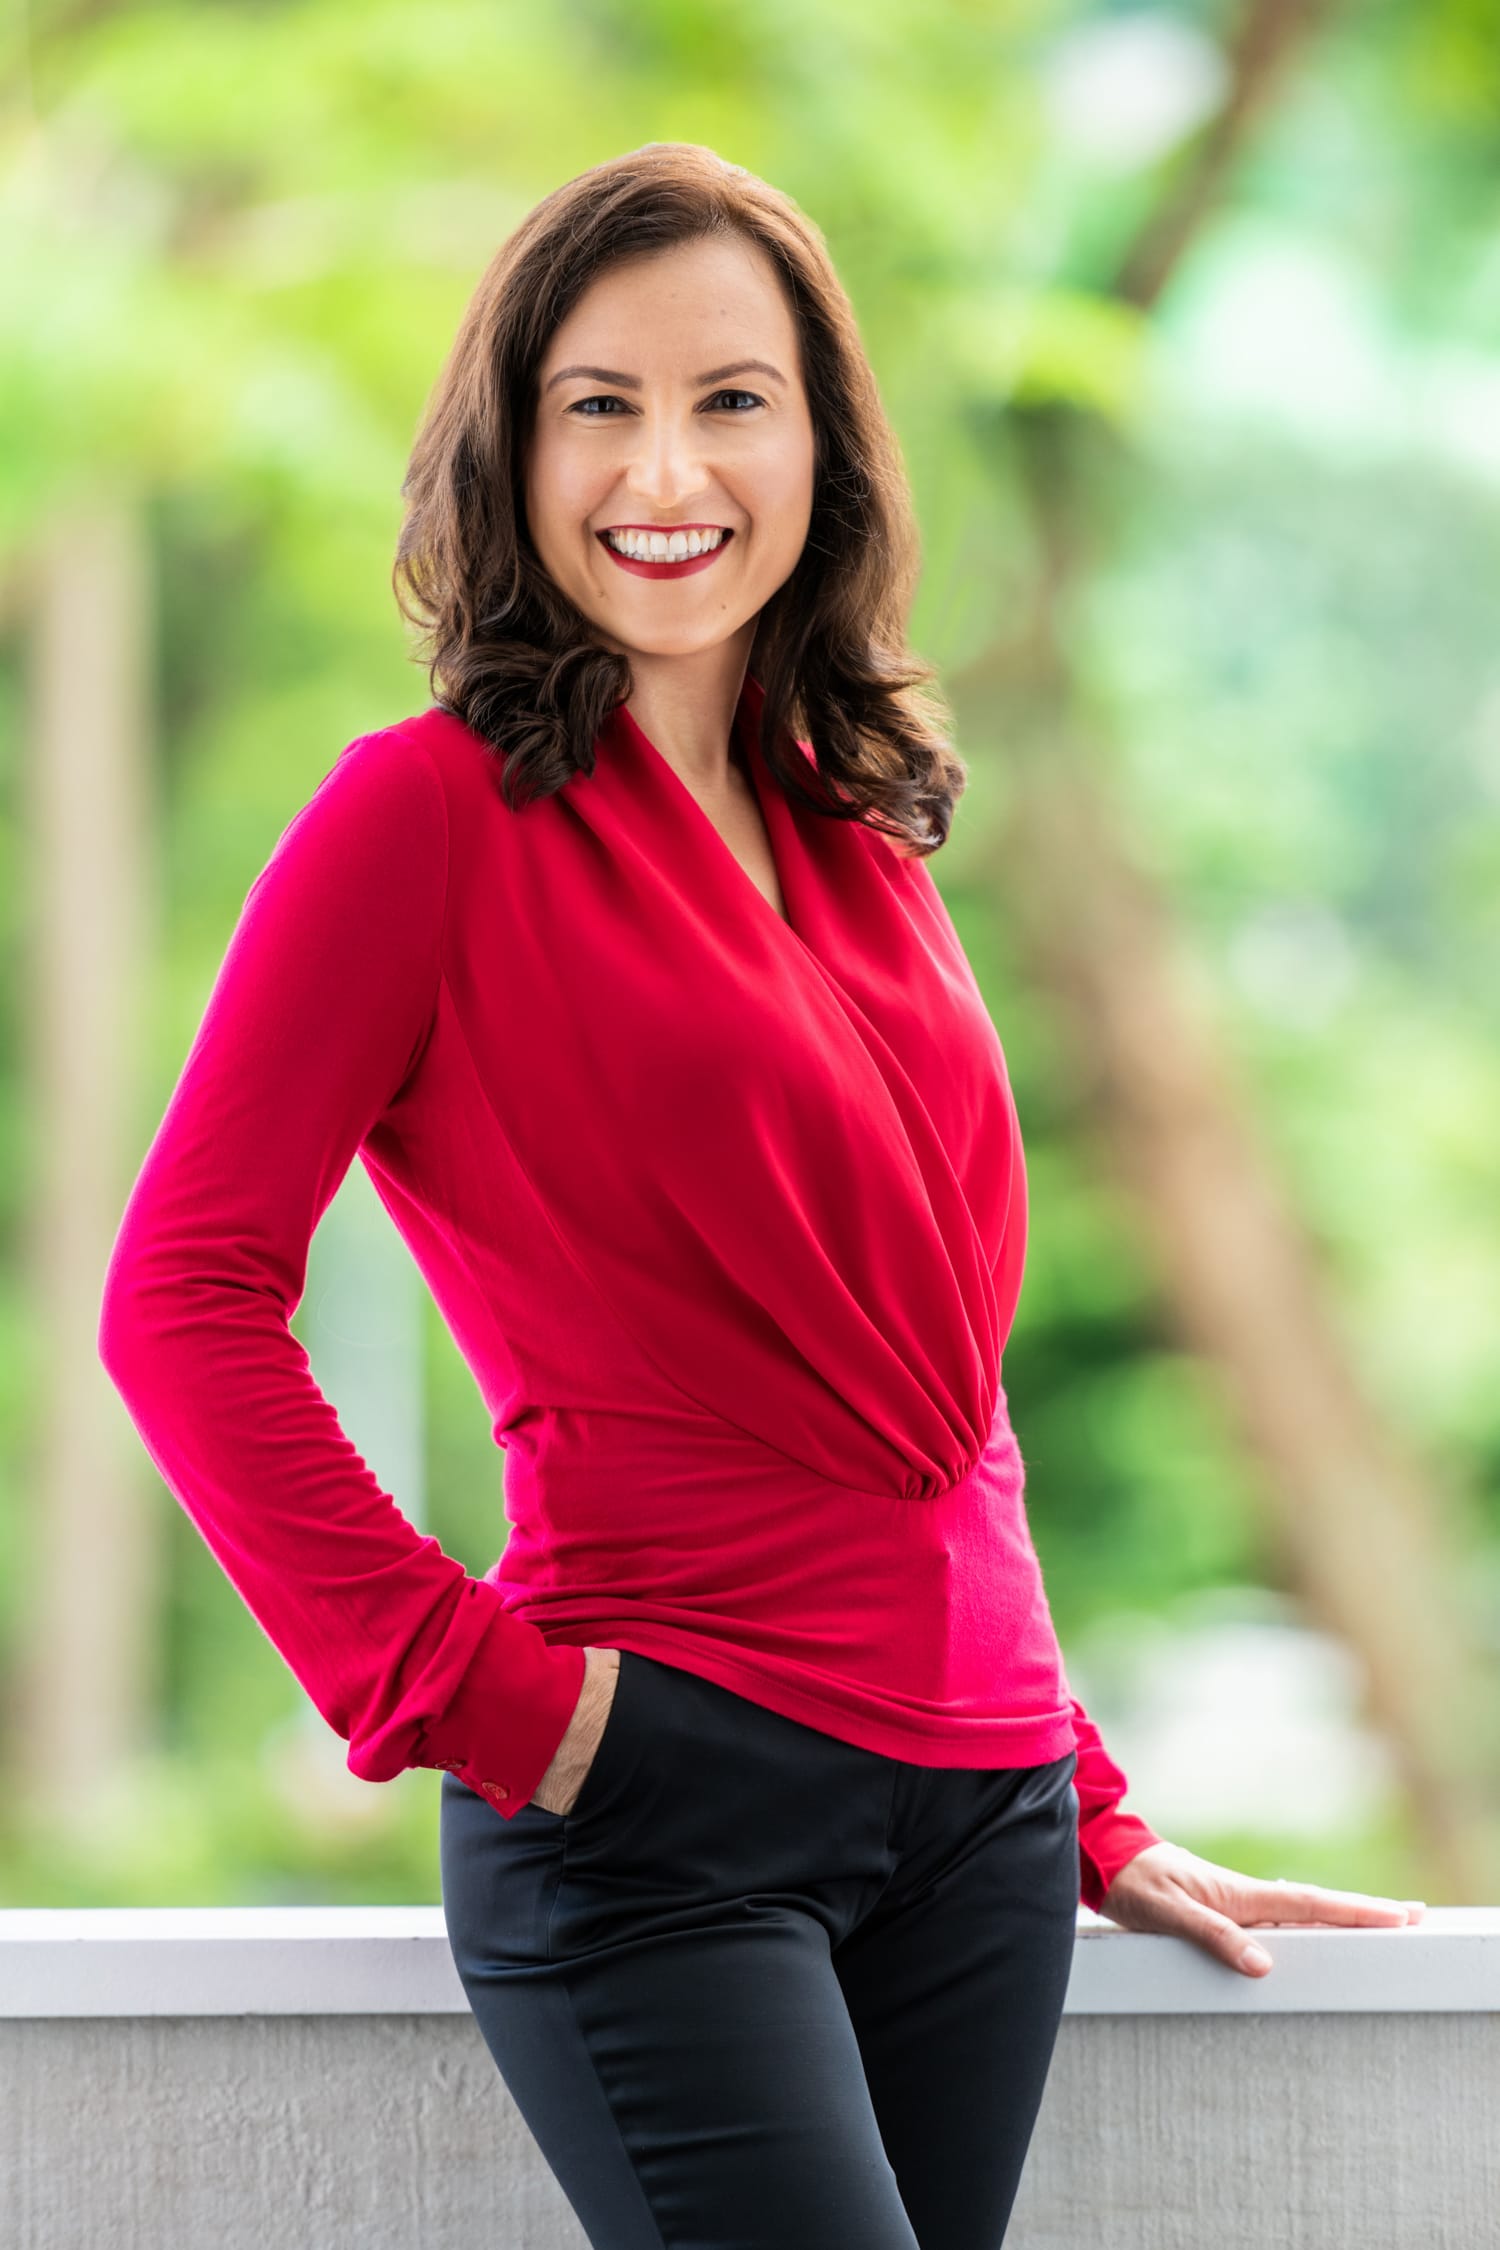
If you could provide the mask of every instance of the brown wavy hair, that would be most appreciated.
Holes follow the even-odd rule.
[[[818,812],[871,825],[923,857],[945,842],[968,771],[946,737],[950,714],[930,686],[936,671],[907,648],[907,623],[919,565],[919,540],[905,470],[847,299],[820,232],[788,196],[704,146],[656,142],[588,169],[541,200],[499,248],[470,300],[421,422],[400,491],[406,505],[392,574],[398,609],[418,629],[434,701],[457,716],[502,759],[502,791],[513,809],[593,769],[595,739],[609,712],[632,692],[628,658],[593,639],[589,622],[542,568],[525,523],[523,465],[536,414],[539,371],[550,337],[597,275],[613,264],[709,236],[737,234],[770,257],[795,315],[816,444],[809,534],[794,571],[760,612],[748,668],[764,691],[760,748],[779,785]]]

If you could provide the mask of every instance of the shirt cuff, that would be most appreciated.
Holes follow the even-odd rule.
[[[548,1644],[534,1628],[513,1636],[498,1628],[488,1634],[439,1720],[425,1730],[417,1765],[453,1773],[509,1819],[528,1802],[552,1761],[579,1703],[587,1667],[586,1648],[575,1644]]]
[[[1104,1895],[1121,1869],[1142,1850],[1164,1840],[1136,1815],[1118,1812],[1106,1807],[1081,1824],[1079,1832],[1080,1894],[1083,1903],[1096,1913],[1102,1913]]]

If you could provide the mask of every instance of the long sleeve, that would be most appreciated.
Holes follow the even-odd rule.
[[[349,1743],[349,1770],[375,1783],[417,1764],[447,1768],[513,1810],[530,1797],[568,1726],[584,1681],[584,1648],[552,1645],[403,1515],[344,1433],[288,1323],[304,1292],[309,1240],[366,1136],[417,1066],[437,1015],[448,870],[448,817],[441,775],[421,744],[395,728],[351,742],[289,824],[249,891],[180,1077],[131,1193],[106,1270],[98,1353],[158,1471],[269,1638],[331,1727]]]
[[[1095,1912],[1103,1912],[1103,1898],[1118,1872],[1143,1849],[1164,1840],[1138,1816],[1118,1810],[1127,1788],[1126,1775],[1107,1753],[1097,1729],[1080,1701],[1069,1693],[1078,1754],[1074,1785],[1079,1799],[1080,1893],[1083,1903]]]

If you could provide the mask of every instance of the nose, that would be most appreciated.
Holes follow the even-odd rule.
[[[705,458],[705,430],[689,416],[642,413],[633,434],[623,480],[626,490],[657,511],[677,510],[708,490],[711,482]]]

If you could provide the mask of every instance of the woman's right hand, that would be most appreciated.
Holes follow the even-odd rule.
[[[583,1686],[573,1716],[552,1760],[529,1800],[544,1810],[561,1816],[569,1812],[575,1803],[599,1745],[612,1704],[619,1670],[620,1650],[590,1646],[585,1649],[586,1666]]]

